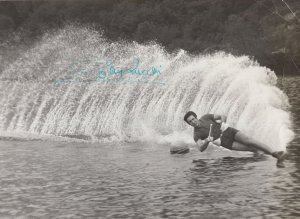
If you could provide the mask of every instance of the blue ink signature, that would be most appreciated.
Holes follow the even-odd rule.
[[[61,79],[53,81],[58,84],[69,83],[82,83],[103,82],[107,82],[138,83],[146,83],[159,84],[163,85],[166,83],[159,81],[152,81],[137,79],[139,80],[125,80],[124,75],[146,76],[150,77],[148,76],[160,75],[162,71],[158,68],[154,67],[147,69],[140,69],[139,66],[140,62],[138,58],[135,58],[133,61],[132,67],[126,68],[119,68],[115,67],[113,63],[109,59],[105,64],[101,66],[101,63],[94,62],[93,64],[100,64],[95,68],[83,68],[78,69],[74,68],[83,62],[86,61],[86,65],[89,60],[85,60],[81,62],[73,63],[71,70],[72,76],[76,78],[76,76],[81,77],[84,75],[88,77],[92,77],[93,79],[80,80],[72,79]]]

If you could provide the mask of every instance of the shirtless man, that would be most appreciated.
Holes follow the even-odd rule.
[[[190,111],[185,114],[184,119],[185,122],[194,127],[194,139],[198,146],[200,151],[203,152],[208,147],[209,143],[212,143],[219,146],[222,146],[230,150],[243,151],[251,151],[253,152],[262,151],[267,154],[271,155],[277,159],[277,167],[284,167],[283,161],[286,154],[284,151],[275,151],[268,146],[249,137],[238,130],[234,128],[230,127],[226,123],[226,117],[224,116],[213,114],[206,114],[198,120],[197,116],[194,112]]]

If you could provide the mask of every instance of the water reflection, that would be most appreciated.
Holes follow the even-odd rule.
[[[198,171],[202,173],[205,172],[210,172],[215,175],[223,175],[225,174],[243,170],[248,170],[253,169],[253,166],[245,165],[247,164],[254,163],[267,160],[267,156],[263,155],[255,155],[251,157],[225,157],[217,159],[201,159],[193,160],[194,165],[195,165],[191,170],[196,172]]]

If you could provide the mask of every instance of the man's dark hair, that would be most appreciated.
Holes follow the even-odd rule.
[[[189,111],[185,114],[184,119],[184,121],[189,124],[187,120],[188,117],[192,115],[196,118],[197,118],[197,116],[193,111]]]

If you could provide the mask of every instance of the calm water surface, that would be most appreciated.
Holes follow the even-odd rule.
[[[239,153],[227,151],[209,151],[202,154],[194,150],[185,155],[175,156],[169,154],[169,146],[133,143],[129,144],[92,144],[37,141],[0,141],[0,218],[300,218],[300,93],[300,78],[286,78],[283,84],[291,102],[296,139],[288,146],[290,154],[286,162],[286,168],[282,169],[276,168],[276,161],[268,156],[256,157],[249,153]],[[201,159],[194,164],[193,159]]]

